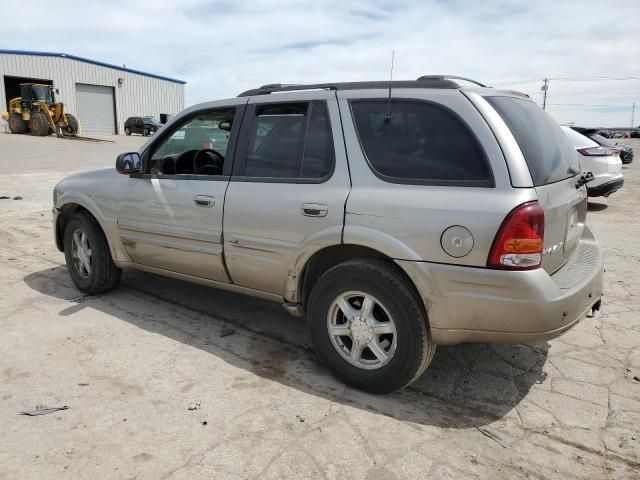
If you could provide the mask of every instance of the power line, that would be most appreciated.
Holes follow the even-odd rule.
[[[547,103],[548,106],[560,106],[593,107],[624,107],[629,105],[627,104],[593,104],[573,103]]]
[[[571,81],[621,81],[636,80],[634,81],[640,80],[640,77],[629,76],[631,77],[557,77],[551,78],[552,80]]]
[[[586,92],[582,93],[554,93],[553,95],[549,95],[554,98],[561,96],[587,96],[594,95],[606,97],[607,96],[635,95],[640,95],[640,92],[615,92],[611,93],[595,92]]]
[[[539,79],[532,79],[530,80],[518,80],[510,82],[503,82],[495,83],[494,86],[515,85],[531,83],[536,83],[542,81]]]
[[[592,81],[640,81],[640,77],[632,76],[626,77],[547,77],[548,80],[567,81],[583,81],[587,82]],[[506,82],[499,82],[493,85],[498,86],[519,85],[521,84],[536,83],[544,80],[541,79],[529,79],[527,80],[517,80]]]

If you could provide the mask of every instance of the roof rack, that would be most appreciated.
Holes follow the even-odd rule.
[[[488,86],[477,81],[469,78],[459,76],[449,75],[425,75],[417,78],[418,81],[433,80],[438,80],[442,81],[447,80],[461,80],[469,82],[476,84],[481,87],[488,88]]]
[[[239,94],[238,97],[242,97],[258,95],[263,95],[278,92],[319,89],[336,90],[335,86],[331,84],[305,84],[307,85],[299,84],[268,84],[257,88],[245,91]]]
[[[463,77],[426,76],[421,77],[417,80],[380,81],[346,82],[311,84],[269,84],[240,93],[237,97],[243,97],[269,94],[279,92],[311,90],[343,90],[366,89],[410,88],[427,88],[456,89],[461,86],[450,79],[456,78],[460,79]]]

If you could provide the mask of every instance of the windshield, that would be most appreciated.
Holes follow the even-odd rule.
[[[32,94],[34,101],[36,99],[45,103],[53,103],[55,102],[52,88],[47,86],[40,86],[34,85],[32,88]]]
[[[143,117],[142,120],[146,123],[152,123],[154,124],[159,123],[152,117]]]
[[[565,135],[557,123],[544,111],[532,101],[503,96],[484,97],[498,113],[510,129],[518,144],[528,166],[534,185],[539,186],[556,182],[576,175],[579,171],[578,158]]]

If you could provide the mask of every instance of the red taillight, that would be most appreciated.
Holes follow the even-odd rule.
[[[544,239],[544,212],[536,200],[518,206],[507,215],[495,237],[487,262],[487,267],[492,268],[514,270],[528,270],[540,267],[542,260],[542,254]]]
[[[585,156],[609,156],[620,152],[618,149],[599,146],[595,147],[577,149],[578,152]]]
[[[211,142],[206,142],[202,144],[202,149],[209,149],[209,150],[213,149],[213,141],[209,141]]]

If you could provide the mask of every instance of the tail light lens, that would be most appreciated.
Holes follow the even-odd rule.
[[[613,155],[619,153],[618,149],[599,146],[595,147],[577,149],[578,152],[585,156],[608,156]]]
[[[510,212],[503,222],[494,240],[487,262],[487,267],[491,268],[511,270],[530,270],[540,267],[542,260],[542,254],[544,239],[544,212],[536,200],[520,205]]]

